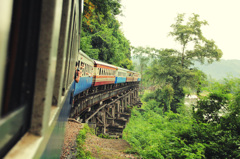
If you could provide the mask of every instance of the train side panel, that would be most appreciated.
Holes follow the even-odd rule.
[[[94,71],[93,82],[93,86],[97,86],[110,84],[114,84],[116,79],[115,76],[117,68],[116,66],[105,63],[98,61],[95,60],[94,63],[94,67],[95,67]]]
[[[116,75],[115,84],[124,83],[126,83],[127,70],[122,68],[118,67]]]
[[[69,90],[65,96],[65,101],[61,107],[63,107],[62,108],[58,117],[56,121],[56,125],[54,126],[52,126],[48,129],[53,129],[50,138],[44,151],[40,158],[42,159],[53,158],[59,158],[61,154],[63,142],[64,142],[65,127],[67,120],[68,120],[72,104],[72,98],[73,100],[72,93],[74,89],[74,83],[72,83],[71,88],[70,86]]]
[[[133,71],[128,71],[127,73],[126,82],[133,82],[134,79],[133,75]]]
[[[79,67],[81,71],[82,71],[82,77],[80,77],[80,79],[78,83],[77,82],[73,82],[75,83],[75,87],[74,96],[75,96],[80,93],[86,90],[92,86],[93,78],[94,63],[93,60],[84,53],[81,51],[79,51],[79,55],[80,55],[79,57],[80,65]],[[82,66],[84,66],[84,68],[80,68]]]

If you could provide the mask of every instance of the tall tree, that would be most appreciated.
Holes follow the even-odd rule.
[[[199,61],[203,64],[206,62],[211,63],[215,60],[219,60],[222,55],[222,51],[218,48],[213,40],[209,40],[203,36],[201,29],[202,25],[207,25],[207,22],[199,20],[199,15],[195,14],[192,15],[186,23],[184,19],[184,14],[179,14],[176,19],[176,23],[172,25],[173,31],[171,31],[169,35],[174,37],[176,41],[180,43],[181,47],[182,47],[180,51],[172,49],[162,49],[154,52],[158,53],[157,57],[150,68],[147,71],[151,80],[152,80],[159,85],[162,90],[167,86],[172,86],[174,93],[173,100],[171,100],[171,109],[175,112],[177,111],[177,107],[179,103],[183,102],[185,95],[183,87],[196,87],[200,88],[200,74],[198,70],[194,66],[194,61]]]
[[[199,15],[197,14],[192,14],[188,21],[184,25],[184,20],[185,14],[178,14],[177,18],[176,19],[176,23],[171,25],[171,26],[174,30],[169,33],[169,35],[174,37],[177,42],[182,46],[182,50],[180,51],[181,57],[181,63],[182,67],[189,67],[189,65],[193,60],[197,60],[201,62],[202,64],[206,62],[211,63],[215,60],[219,60],[222,56],[222,52],[217,46],[213,40],[209,40],[203,36],[202,32],[201,27],[208,24],[207,21],[203,20],[203,21],[199,20]],[[193,49],[188,49],[189,44],[193,46]]]
[[[144,79],[145,75],[144,72],[146,71],[147,67],[152,55],[154,50],[153,48],[148,48],[150,47],[145,48],[141,46],[139,47],[132,47],[133,58],[137,60],[138,62],[135,67],[136,71],[140,71],[141,75],[141,85],[140,92],[143,93],[143,82],[145,82],[145,77]]]

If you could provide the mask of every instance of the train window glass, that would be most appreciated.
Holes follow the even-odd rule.
[[[0,158],[2,158],[7,152],[25,133],[28,129],[30,124],[32,102],[33,102],[35,75],[38,47],[39,32],[40,20],[40,11],[41,7],[39,2],[26,5],[20,1],[14,1],[13,0],[13,5],[9,5],[9,8],[7,8],[11,14],[9,16],[12,21],[9,39],[6,43],[8,48],[6,60],[5,74],[2,80],[4,81],[3,96],[2,107],[0,107],[1,111],[0,118]],[[31,6],[34,9],[30,9]],[[12,1],[8,1],[11,3]],[[31,52],[35,52],[34,54]]]

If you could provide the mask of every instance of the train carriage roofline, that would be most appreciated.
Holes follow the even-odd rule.
[[[91,61],[93,62],[95,61],[91,58],[81,50],[79,50],[80,55],[81,55]]]
[[[123,71],[127,73],[129,70],[124,68],[118,67],[116,68],[120,71]]]
[[[94,67],[96,67],[101,66],[99,67],[104,66],[111,67],[109,68],[108,69],[112,68],[112,69],[116,70],[119,68],[117,66],[113,65],[103,62],[96,60],[94,60]]]

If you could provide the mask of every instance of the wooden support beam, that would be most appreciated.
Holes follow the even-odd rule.
[[[99,122],[103,124],[103,121],[97,117],[96,118]]]
[[[104,107],[102,110],[103,115],[102,113],[103,128],[103,134],[107,133],[106,132],[106,123],[107,125],[106,116],[106,110]]]
[[[109,116],[113,118],[112,114],[109,113],[109,111],[106,111],[106,112]]]
[[[112,110],[112,116],[115,120],[115,105],[114,103]],[[114,125],[114,120],[112,120],[112,125]]]
[[[131,92],[129,92],[124,95],[109,103],[102,106],[95,111],[90,117],[85,120],[86,123],[88,123],[89,119],[90,119],[95,115],[102,109],[108,105],[110,105],[114,103],[118,100],[125,97],[126,96]]]

